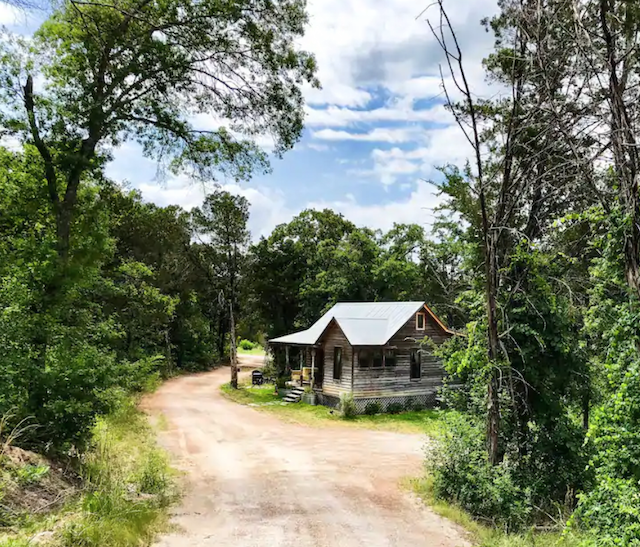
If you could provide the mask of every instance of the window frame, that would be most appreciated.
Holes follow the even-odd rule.
[[[333,380],[342,380],[343,364],[343,350],[342,346],[334,346],[333,359]],[[339,352],[339,367],[336,367],[336,357]],[[337,368],[339,373],[340,374],[336,374]]]
[[[421,360],[421,353],[419,348],[412,348],[410,351],[410,368],[409,366],[410,380],[413,381],[418,381],[422,379]],[[418,375],[414,377],[414,359],[417,366]]]
[[[416,330],[421,331],[427,330],[426,329],[426,314],[423,312],[420,312],[416,313]],[[419,320],[420,316],[422,319],[422,327],[419,326]]]

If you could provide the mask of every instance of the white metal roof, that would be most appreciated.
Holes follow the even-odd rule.
[[[332,319],[336,320],[351,345],[357,346],[376,345],[383,345],[419,310],[424,306],[425,302],[364,302],[362,303],[339,303],[335,305],[313,325],[309,329],[273,339],[269,342],[296,345],[312,345],[317,343]]]

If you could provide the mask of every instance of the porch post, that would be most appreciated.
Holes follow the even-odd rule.
[[[311,351],[311,388],[313,389],[315,381],[315,363],[316,349],[314,346]]]
[[[300,386],[302,387],[304,383],[304,369],[306,365],[306,355],[307,349],[308,348],[304,347],[304,353],[303,351],[299,351],[300,378]]]
[[[291,369],[290,370],[289,351],[289,347],[287,344],[285,347],[285,359],[286,365],[285,374],[288,375]]]

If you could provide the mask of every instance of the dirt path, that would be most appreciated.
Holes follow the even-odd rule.
[[[166,547],[201,546],[232,547],[372,547],[413,546],[448,547],[468,545],[457,527],[427,510],[397,487],[401,477],[419,475],[421,467],[423,437],[376,431],[325,428],[317,429],[281,422],[274,416],[229,401],[220,395],[219,386],[229,379],[229,370],[224,368],[210,373],[178,378],[167,383],[144,404],[151,414],[164,414],[169,428],[161,434],[161,441],[175,457],[177,466],[185,471],[188,483],[185,498],[175,512],[174,521],[183,530],[161,538],[158,545]],[[244,364],[251,364],[249,356],[243,356]]]

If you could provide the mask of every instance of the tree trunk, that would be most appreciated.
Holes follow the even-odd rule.
[[[497,288],[497,261],[495,245],[495,238],[493,234],[488,234],[486,240],[488,244],[486,263],[487,284],[486,288],[488,327],[488,339],[489,345],[488,352],[490,371],[490,377],[487,388],[487,440],[488,458],[492,466],[500,462],[499,431],[500,425],[499,390],[499,379],[496,364],[499,342],[497,315],[497,300],[496,296]]]
[[[237,355],[236,351],[235,330],[235,322],[234,317],[233,302],[230,302],[230,351],[231,373],[231,387],[237,390],[238,386],[238,378]]]

